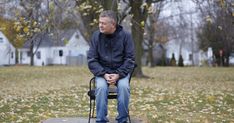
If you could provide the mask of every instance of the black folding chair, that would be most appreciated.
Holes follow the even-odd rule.
[[[90,123],[91,118],[95,118],[97,117],[94,117],[95,107],[95,86],[96,88],[95,83],[95,77],[94,77],[90,79],[89,88],[88,95],[90,98],[90,105],[89,118],[88,123]],[[108,99],[117,99],[117,91],[116,86],[112,87],[114,86],[109,86],[109,90]],[[130,83],[132,75],[134,71],[134,69],[138,66],[136,65],[135,65],[133,70],[130,75],[129,82]],[[131,121],[129,113],[129,108],[128,111],[128,115],[129,123],[131,123]]]

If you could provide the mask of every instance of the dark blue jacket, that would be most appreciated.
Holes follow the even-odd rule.
[[[92,36],[92,38],[90,44],[90,49],[89,49],[87,58],[88,60],[88,66],[90,70],[94,75],[95,76],[102,76],[106,73],[116,73],[120,75],[120,79],[124,77],[133,70],[135,62],[135,53],[133,41],[131,36],[129,32],[124,31],[122,27],[118,25],[116,30],[113,34],[109,35],[106,35],[97,30]]]

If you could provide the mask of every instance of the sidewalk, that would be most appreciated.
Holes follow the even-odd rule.
[[[88,118],[83,117],[79,117],[77,118],[51,118],[41,122],[42,123],[88,123]],[[131,119],[131,123],[143,123],[143,121],[136,119],[132,118],[134,119]],[[109,123],[118,123],[113,119],[115,118],[111,118]],[[91,119],[91,123],[95,123],[95,119]]]

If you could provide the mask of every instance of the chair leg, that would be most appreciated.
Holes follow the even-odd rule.
[[[91,116],[92,108],[92,100],[90,98],[90,105],[89,118],[88,123],[90,123]]]
[[[129,114],[128,119],[129,117],[129,123],[131,123],[131,119]]]
[[[95,106],[95,99],[93,102],[93,107],[92,118],[94,118]]]
[[[130,115],[128,110],[128,113],[129,123],[131,123],[131,120]]]

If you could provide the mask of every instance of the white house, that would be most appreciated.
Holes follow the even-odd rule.
[[[37,40],[36,46],[40,46],[38,48],[34,47],[33,51],[35,52],[34,59],[34,64],[35,66],[54,65],[82,65],[87,64],[86,58],[87,56],[87,52],[89,48],[88,44],[80,33],[80,32],[76,30],[76,31],[73,30],[71,34],[67,35],[68,43],[66,44],[64,40],[59,44],[61,45],[55,45],[51,40],[47,34],[43,38],[40,43],[40,39]],[[19,49],[19,63],[24,64],[30,64],[30,60],[29,47],[25,45],[25,48]]]
[[[50,56],[50,48],[52,45],[51,41],[50,40],[48,35],[46,34],[39,34],[35,39],[34,43],[35,42],[34,46],[33,51],[35,55],[34,56],[34,65],[39,66],[45,65],[50,63],[49,62],[48,55]],[[19,64],[30,64],[30,55],[31,57],[30,50],[30,40],[29,40],[24,44],[23,48],[19,48],[18,51],[18,58]]]
[[[89,44],[87,42],[81,34],[79,30],[74,33],[73,34],[69,41],[66,45],[67,50],[68,48],[67,62],[71,65],[78,65],[87,64],[87,52],[89,48]]]
[[[15,64],[16,59],[15,57],[15,53],[16,49],[14,47],[9,41],[5,35],[0,31],[0,66],[5,65],[11,65]]]

